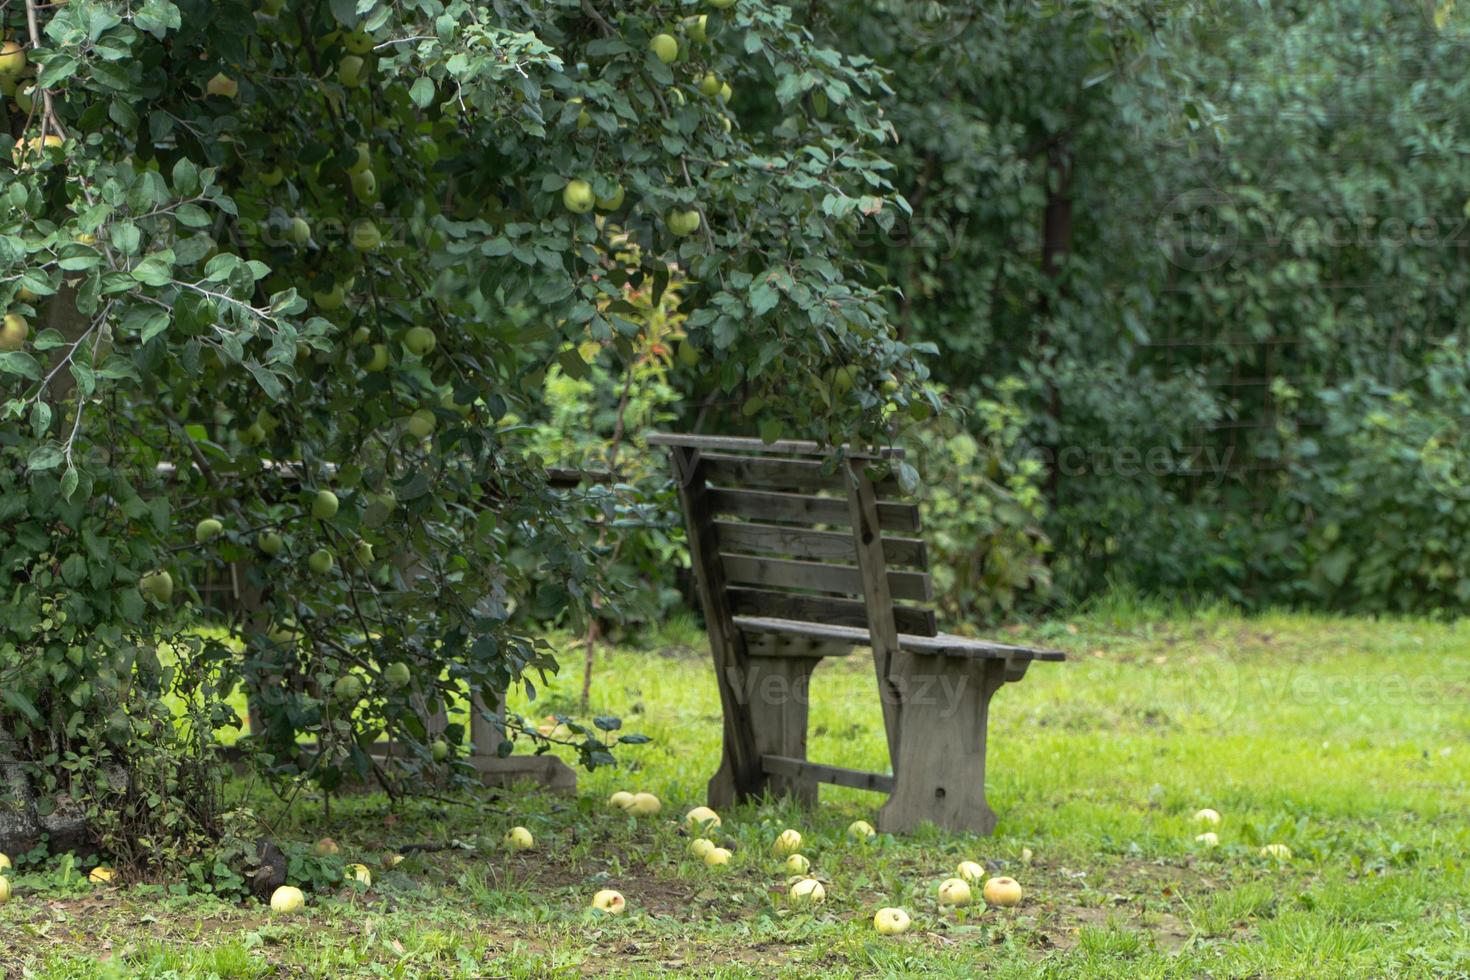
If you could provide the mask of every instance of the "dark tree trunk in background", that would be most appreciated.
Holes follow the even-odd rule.
[[[1042,273],[1053,281],[1059,277],[1062,265],[1072,246],[1073,220],[1072,201],[1070,195],[1073,163],[1064,133],[1056,137],[1048,147],[1047,180],[1047,197],[1043,216]],[[1038,340],[1044,361],[1050,369],[1055,367],[1056,353],[1047,321],[1052,312],[1051,291],[1043,291],[1038,312],[1042,322]],[[1049,369],[1046,380],[1047,413],[1056,432],[1061,432],[1062,408],[1060,393],[1053,371]],[[1059,463],[1062,445],[1051,445],[1051,462],[1047,475],[1046,490],[1049,502],[1054,507],[1058,502],[1060,476]]]

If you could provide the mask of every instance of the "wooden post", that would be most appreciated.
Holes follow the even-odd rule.
[[[508,740],[503,735],[505,710],[503,692],[487,691],[473,694],[471,713],[471,753],[468,760],[478,771],[483,785],[505,788],[526,779],[555,792],[575,792],[578,778],[572,769],[554,755],[500,755],[500,745]]]
[[[820,660],[810,657],[756,657],[749,660],[746,697],[758,754],[763,757],[772,756],[805,761],[808,719],[810,675]],[[813,779],[766,772],[767,787],[773,795],[791,797],[804,805],[815,805],[818,799],[818,783]]]
[[[688,545],[697,587],[706,618],[724,722],[722,764],[708,785],[709,805],[719,807],[762,794],[766,785],[748,703],[744,700],[748,687],[748,660],[741,635],[735,627],[726,596],[725,585],[705,482],[699,468],[699,450],[675,445],[672,452],[681,506],[686,516]]]
[[[900,648],[882,545],[876,498],[864,461],[849,459],[846,466],[849,476],[848,503],[858,567],[860,572],[871,641],[875,672],[884,718],[891,764],[898,775],[902,713],[901,678],[906,677],[909,658]]]

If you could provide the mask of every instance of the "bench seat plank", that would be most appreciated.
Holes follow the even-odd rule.
[[[720,558],[728,581],[767,587],[793,588],[848,595],[863,595],[863,585],[859,570],[855,566],[733,554],[721,552]],[[893,598],[925,602],[933,599],[929,575],[920,572],[888,571],[886,575]]]
[[[780,620],[802,621],[802,625],[833,624],[858,628],[864,637],[868,637],[866,605],[861,600],[773,591],[734,585],[725,588],[731,611],[739,615]],[[899,629],[908,634],[931,636],[937,633],[936,619],[932,610],[910,606],[894,606],[894,617]]]
[[[900,648],[916,654],[987,659],[1018,658],[1045,661],[1063,661],[1066,655],[1060,651],[1012,645],[949,634],[918,636],[899,633]],[[799,635],[818,640],[864,645],[869,643],[869,632],[866,628],[822,624],[770,617],[737,616],[733,617],[734,625],[744,633],[778,633]]]

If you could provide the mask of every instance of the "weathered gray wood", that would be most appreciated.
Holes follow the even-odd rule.
[[[467,760],[479,773],[483,785],[500,788],[509,788],[523,782],[533,782],[544,788],[555,792],[574,793],[577,788],[576,773],[560,759],[553,754],[537,755],[510,755],[505,758],[472,754]]]
[[[816,660],[804,658],[751,659],[749,667],[749,687],[746,693],[758,750],[763,760],[775,755],[805,760],[808,719],[810,675],[817,664]],[[772,773],[762,765],[769,792],[776,796],[789,796],[804,804],[816,804],[818,796],[817,782],[798,773]]]
[[[805,657],[818,659],[831,656],[845,656],[851,653],[856,644],[788,633],[764,632],[752,632],[742,630],[747,656],[752,658],[765,657]],[[742,617],[735,617],[737,624]]]
[[[802,758],[791,758],[772,755],[762,757],[762,763],[766,772],[773,775],[780,775],[788,779],[836,785],[857,789],[891,793],[894,785],[894,776],[810,762]]]
[[[735,615],[807,621],[841,626],[862,627],[868,624],[867,613],[864,602],[859,600],[796,594],[729,585],[724,591],[730,608]],[[894,606],[891,611],[902,632],[918,635],[934,635],[937,631],[934,613],[930,610],[907,606]]]
[[[845,492],[843,470],[831,463],[817,460],[767,456],[766,457],[706,452],[701,455],[702,474],[709,484],[740,489],[762,489],[805,492],[820,491]],[[874,484],[880,497],[899,497],[902,493],[895,477],[888,476]]]
[[[723,489],[710,489],[709,493],[711,514],[737,516],[760,521],[778,521],[806,524],[849,525],[850,518],[846,500],[840,497],[825,497],[768,491],[754,491]],[[918,508],[912,504],[884,502],[877,504],[877,526],[883,530],[916,533],[920,528]]]
[[[855,561],[856,553],[851,534],[845,532],[823,531],[794,527],[716,520],[714,524],[722,551],[730,552],[751,552],[788,556],[799,559],[840,561],[850,563]],[[883,539],[884,558],[888,566],[904,566],[922,569],[927,568],[927,549],[922,539],[885,535]]]
[[[866,615],[876,678],[880,694],[891,763],[896,773],[899,755],[900,721],[903,708],[900,688],[895,682],[896,675],[906,675],[910,657],[899,645],[898,632],[935,633],[938,629],[918,630],[899,626],[883,561],[877,501],[863,462],[855,460],[848,463],[850,475],[848,505],[857,561],[861,573]]]
[[[1065,655],[1059,651],[1006,644],[949,634],[922,636],[899,633],[899,643],[905,649],[916,654],[983,659],[1000,659],[1017,666],[1010,668],[1024,674],[1024,665],[1032,660],[1065,661]],[[750,635],[775,634],[807,637],[815,641],[867,646],[869,642],[869,631],[864,627],[849,627],[772,617],[737,616],[733,619],[737,628]]]
[[[894,761],[895,782],[892,794],[879,812],[878,829],[893,833],[910,832],[927,821],[947,829],[988,835],[994,831],[997,817],[986,801],[985,780],[988,709],[992,696],[1005,681],[1007,662],[1000,660],[972,660],[932,657],[914,657],[915,663],[903,680],[907,699],[900,716],[899,752]]]
[[[648,444],[703,451],[721,451],[814,456],[828,456],[833,449],[811,441],[781,440],[770,443],[754,438],[654,432],[645,437]],[[842,450],[846,456],[854,458],[904,458],[904,449],[897,447],[884,447],[874,452],[859,450],[846,445]]]
[[[727,581],[766,586],[801,589],[850,595],[862,595],[863,582],[856,566],[721,553],[720,557]],[[889,589],[894,598],[928,602],[933,599],[929,575],[924,573],[892,571],[887,573]]]
[[[686,518],[687,540],[697,587],[705,614],[724,719],[724,736],[721,766],[707,786],[710,805],[718,807],[761,794],[765,785],[749,711],[742,699],[747,683],[748,662],[742,636],[732,623],[733,612],[718,555],[709,491],[698,472],[698,450],[678,446],[673,452],[680,501]]]

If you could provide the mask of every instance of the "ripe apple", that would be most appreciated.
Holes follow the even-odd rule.
[[[402,662],[392,662],[384,671],[384,680],[391,688],[401,688],[407,686],[411,681],[411,673],[408,665]]]
[[[801,907],[815,906],[825,901],[825,889],[819,881],[813,878],[805,878],[791,885],[788,894],[788,898],[791,905]]]
[[[713,841],[706,838],[696,838],[689,843],[688,852],[693,856],[697,858],[702,859],[712,850],[716,847]]]
[[[358,88],[366,82],[366,61],[358,55],[346,55],[338,62],[338,79],[346,88]]]
[[[708,829],[721,826],[722,820],[714,810],[707,806],[698,806],[687,812],[685,819],[686,824],[691,831]]]
[[[666,33],[659,33],[650,40],[650,49],[662,63],[669,64],[677,60],[679,53],[679,45],[677,40],[672,36]]]
[[[791,855],[799,850],[802,840],[801,834],[793,829],[787,829],[782,831],[773,844],[772,848],[774,853],[779,856]]]
[[[1219,842],[1218,835],[1212,831],[1208,831],[1197,835],[1194,839],[1194,842],[1206,848],[1213,848],[1218,846]]]
[[[337,281],[330,290],[313,290],[312,297],[317,306],[324,311],[333,311],[339,309],[344,305],[347,291],[351,287],[351,282]]]
[[[708,40],[707,33],[708,15],[688,16],[683,22],[684,30],[690,39],[698,43],[704,43]]]
[[[809,873],[810,869],[810,861],[805,856],[798,853],[794,853],[787,856],[784,866],[787,872],[794,875],[805,875]]]
[[[363,691],[363,684],[360,678],[352,674],[345,674],[337,679],[334,683],[332,692],[335,699],[344,702],[353,702],[359,700]]]
[[[374,251],[382,244],[382,236],[375,223],[368,219],[360,219],[353,224],[349,234],[349,239],[353,247],[361,251]]]
[[[1001,907],[1015,907],[1021,903],[1023,895],[1023,889],[1015,879],[1009,877],[1001,876],[992,878],[986,882],[982,894],[985,901],[991,905]]]
[[[627,808],[628,812],[635,816],[653,816],[661,811],[661,802],[654,794],[646,792],[640,792],[635,795]]]
[[[371,887],[372,883],[371,873],[366,865],[359,863],[347,865],[345,870],[346,874],[346,879],[350,881],[355,881],[367,887]]]
[[[625,189],[619,183],[612,194],[602,197],[595,198],[595,204],[598,209],[604,211],[614,211],[621,207],[625,199]]]
[[[679,237],[685,237],[697,231],[701,224],[701,216],[698,210],[677,211],[670,211],[666,218],[666,225],[671,233]]]
[[[624,897],[620,892],[610,889],[605,889],[596,893],[591,902],[591,908],[612,915],[622,914],[626,908],[626,903]]]
[[[347,166],[346,171],[349,175],[355,175],[369,170],[372,163],[372,155],[368,144],[364,142],[359,142],[354,145],[352,163]]]
[[[0,351],[16,351],[21,349],[29,335],[29,324],[20,314],[7,313],[0,324]]]
[[[944,906],[958,906],[970,904],[972,898],[972,894],[969,884],[960,878],[949,878],[940,883],[938,890],[938,899],[940,904]]]
[[[218,536],[223,531],[223,524],[216,518],[206,518],[196,523],[195,534],[196,543],[204,543]]]
[[[707,72],[700,80],[698,84],[698,90],[707,97],[713,98],[720,93],[722,83],[719,77],[712,72]]]
[[[331,552],[324,548],[319,548],[308,557],[308,566],[313,573],[320,575],[327,575],[332,571],[335,561]]]
[[[238,94],[238,82],[229,76],[221,72],[209,79],[206,85],[206,91],[208,95],[229,99],[234,99]]]
[[[317,857],[325,857],[339,854],[340,850],[339,845],[331,838],[327,837],[318,840],[314,845],[313,852]]]
[[[974,885],[978,884],[983,880],[985,873],[984,867],[977,862],[969,861],[961,861],[956,869],[958,876],[969,884]]]
[[[874,917],[874,926],[877,932],[882,935],[901,935],[909,929],[911,922],[909,915],[902,909],[889,907],[878,910]]]
[[[403,341],[404,347],[416,356],[422,357],[432,352],[435,348],[437,341],[434,331],[430,328],[423,326],[415,326],[406,331]]]
[[[732,857],[732,852],[724,847],[712,847],[704,853],[703,858],[705,865],[712,867],[720,867],[728,865]]]
[[[436,739],[431,746],[431,757],[435,763],[441,763],[446,761],[449,755],[449,745],[444,739]]]
[[[285,178],[285,173],[281,166],[277,165],[261,173],[258,179],[262,185],[267,188],[273,188],[281,184]]]
[[[361,201],[371,201],[375,199],[377,194],[377,181],[374,172],[369,169],[350,175],[350,183],[355,196]]]
[[[504,835],[503,842],[510,850],[521,851],[529,850],[535,847],[533,837],[529,830],[521,825],[512,828]]]
[[[404,861],[404,855],[395,853],[389,853],[383,857],[382,862],[383,866],[389,869],[395,868]]]
[[[278,887],[273,893],[270,902],[272,912],[285,915],[297,913],[304,907],[305,897],[302,891],[297,887],[287,885]]]
[[[5,853],[0,853],[0,872],[8,871],[13,869],[13,865],[11,859]]]
[[[340,505],[337,497],[332,491],[324,489],[317,492],[312,503],[311,512],[314,519],[321,520],[329,520],[337,514]]]
[[[1197,811],[1193,816],[1193,821],[1197,824],[1205,825],[1215,827],[1219,826],[1221,822],[1221,816],[1216,810],[1209,808],[1204,808]]]
[[[20,75],[26,67],[27,60],[24,48],[16,42],[12,40],[0,44],[0,76],[14,77]]]
[[[116,875],[115,870],[107,866],[97,866],[91,870],[88,877],[90,882],[97,884],[109,884],[115,879]]]
[[[373,548],[371,543],[363,540],[358,540],[354,548],[354,555],[359,564],[366,566],[372,564],[375,559]]]
[[[728,82],[722,82],[718,93],[718,97],[721,102],[727,103],[733,98],[733,91]]]
[[[622,790],[614,792],[609,798],[608,801],[609,806],[620,811],[626,811],[632,806],[634,799],[634,795],[627,791]]]
[[[345,35],[342,40],[343,46],[350,53],[356,55],[364,55],[370,52],[374,46],[374,40],[366,31],[359,29]]]
[[[4,905],[8,902],[11,896],[11,885],[9,879],[4,877],[0,877],[0,905]]]
[[[846,834],[849,839],[861,842],[868,842],[876,838],[876,831],[871,824],[863,820],[858,820],[851,823],[847,829]]]
[[[436,426],[436,419],[432,411],[428,409],[418,409],[409,416],[406,423],[407,431],[416,438],[423,439],[432,434]]]
[[[1279,843],[1272,843],[1262,847],[1259,853],[1261,857],[1273,859],[1278,862],[1290,861],[1293,855],[1290,849],[1287,845]]]
[[[592,209],[595,203],[595,198],[590,183],[580,179],[572,179],[564,188],[562,197],[564,205],[569,211],[579,214],[586,213]]]
[[[1023,847],[1020,857],[1021,863],[1029,865],[1033,859],[1033,851],[1028,847]]]
[[[374,344],[371,349],[371,356],[363,366],[365,371],[376,373],[385,370],[389,364],[389,354],[386,346],[382,344]]]
[[[300,216],[294,216],[286,229],[286,237],[293,245],[303,246],[309,243],[312,233],[312,229],[310,223]]]
[[[139,587],[142,592],[151,596],[160,603],[166,604],[171,601],[174,585],[171,575],[166,569],[144,575],[140,578]]]

